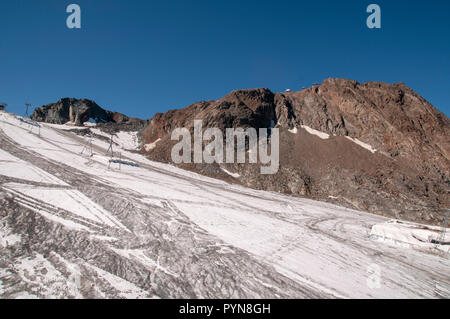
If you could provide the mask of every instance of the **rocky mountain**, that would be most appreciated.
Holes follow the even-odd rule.
[[[144,150],[150,159],[166,162],[171,162],[171,148],[177,142],[170,139],[172,130],[179,127],[189,128],[192,133],[195,118],[203,120],[203,130],[210,127],[227,128],[243,127],[266,128],[274,124],[280,129],[280,169],[275,175],[261,175],[258,166],[254,164],[181,164],[180,166],[197,172],[254,188],[302,196],[328,201],[352,208],[391,217],[436,224],[441,223],[445,209],[449,207],[450,167],[450,119],[403,83],[391,84],[376,82],[361,83],[345,79],[327,79],[321,85],[296,92],[274,93],[267,89],[237,90],[218,100],[199,102],[182,109],[155,115],[143,132]]]
[[[86,122],[93,121],[103,124],[108,123],[113,123],[125,128],[133,129],[137,130],[143,128],[148,122],[134,118],[130,118],[123,114],[116,112],[105,110],[99,106],[93,101],[86,99],[64,98],[55,103],[49,104],[35,109],[34,113],[32,114],[31,119],[41,122],[57,124],[64,124],[71,121],[74,125],[81,126]]]

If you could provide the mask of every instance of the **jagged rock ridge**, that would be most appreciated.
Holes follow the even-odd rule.
[[[74,125],[81,126],[86,122],[90,121],[94,121],[98,123],[113,123],[138,129],[143,127],[146,123],[146,121],[134,118],[130,118],[123,114],[106,110],[102,108],[93,101],[86,99],[65,98],[58,100],[58,102],[46,105],[36,109],[35,110],[31,117],[33,120],[56,124],[64,124],[71,121]]]

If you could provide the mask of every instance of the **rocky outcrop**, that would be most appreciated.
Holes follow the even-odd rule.
[[[429,223],[440,223],[445,209],[449,207],[450,165],[450,119],[402,83],[392,84],[377,82],[360,83],[345,79],[327,79],[321,85],[296,92],[274,93],[267,89],[241,90],[235,91],[216,101],[199,102],[183,109],[155,115],[143,133],[144,144],[158,142],[146,153],[154,160],[169,162],[171,149],[175,142],[170,140],[172,129],[184,126],[192,131],[194,119],[203,119],[203,129],[210,127],[226,128],[233,127],[269,127],[273,121],[280,130],[280,169],[276,175],[260,175],[258,165],[244,164],[220,165],[229,171],[239,173],[239,178],[225,173],[218,164],[184,164],[180,166],[211,176],[221,178],[255,188],[282,192],[330,201],[346,206],[387,216]],[[311,129],[327,134],[330,138],[324,139],[311,133]]]
[[[31,118],[36,121],[57,124],[63,124],[70,122],[78,126],[83,126],[83,123],[91,121],[101,124],[113,123],[122,126],[121,128],[125,128],[137,130],[143,128],[148,122],[134,118],[130,118],[123,114],[105,110],[99,106],[93,101],[85,99],[64,98],[55,103],[46,105],[36,109],[32,115]]]

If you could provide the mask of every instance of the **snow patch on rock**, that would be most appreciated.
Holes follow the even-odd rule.
[[[144,146],[145,151],[149,152],[149,151],[153,150],[156,146],[156,144],[162,139],[158,138],[157,140],[152,143],[146,144]]]
[[[377,152],[376,151],[372,146],[359,140],[358,139],[347,136],[346,137],[346,138],[357,144],[362,147],[368,150],[373,153]]]
[[[221,170],[227,174],[235,178],[241,177],[239,176],[241,175],[237,173],[233,173],[229,171],[222,167],[221,166]]]
[[[316,130],[305,125],[301,125],[301,128],[305,129],[308,133],[313,135],[317,136],[322,139],[329,139],[330,135],[326,133]]]

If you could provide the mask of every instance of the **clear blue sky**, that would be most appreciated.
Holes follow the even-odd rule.
[[[363,81],[404,82],[449,116],[450,112],[450,0],[413,1],[409,0],[282,1],[248,0],[160,0],[11,0],[0,2],[0,101],[8,102],[10,111],[23,114],[23,103],[29,102],[36,106],[54,102],[62,97],[91,98],[104,108],[143,118],[151,118],[155,113],[186,106],[196,101],[219,98],[234,89],[266,87],[278,92],[288,88],[296,90],[329,77],[343,77]],[[371,3],[380,4],[382,11],[382,30],[371,30],[366,27],[366,6]],[[66,7],[71,3],[80,4],[82,11],[82,30],[71,30],[66,27]]]

